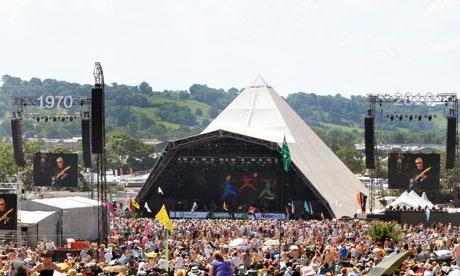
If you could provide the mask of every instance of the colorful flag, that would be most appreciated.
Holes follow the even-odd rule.
[[[129,202],[129,207],[130,211],[134,212],[135,211],[140,209],[140,207],[139,203],[136,202],[135,199],[130,199]]]
[[[151,209],[150,209],[148,204],[147,201],[146,201],[144,205],[144,207],[147,211],[148,213],[152,213]]]
[[[173,224],[169,217],[167,210],[164,204],[163,205],[160,211],[156,214],[155,219],[157,220],[163,225],[170,231],[173,232]]]
[[[291,164],[291,160],[290,151],[288,145],[286,141],[286,139],[284,136],[282,147],[283,160],[283,164],[285,172],[288,172]]]
[[[430,209],[427,205],[425,208],[426,221],[428,222],[430,217]]]
[[[325,218],[325,216],[323,212],[322,211],[320,215],[322,220],[326,219]]]
[[[293,201],[291,201],[291,213],[294,214],[295,214],[295,205]]]
[[[163,195],[164,195],[162,190],[160,186],[158,186],[158,194]]]
[[[304,201],[304,208],[305,212],[310,213],[310,209],[308,204],[307,201]]]
[[[198,207],[198,205],[195,201],[192,206],[191,212],[193,212],[191,213],[195,212]]]
[[[308,203],[309,206],[310,214],[313,214],[314,213],[311,202]]]
[[[229,211],[229,207],[227,203],[224,201],[223,205],[223,209],[228,212]]]
[[[114,211],[112,203],[109,201],[104,201],[104,204],[108,211],[110,215],[114,217],[115,215],[115,211]]]
[[[108,201],[112,202],[113,201],[113,197],[111,193],[109,193],[108,197]]]
[[[367,197],[368,196],[361,192],[358,192],[357,196],[357,200],[358,204],[361,209],[361,213],[364,214],[366,213],[366,209]]]

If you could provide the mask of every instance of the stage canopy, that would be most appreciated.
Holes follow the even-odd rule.
[[[285,136],[292,160],[292,168],[309,188],[309,192],[319,199],[331,217],[353,217],[357,210],[356,195],[359,191],[367,195],[366,189],[346,166],[296,113],[272,87],[260,79],[259,81],[243,90],[201,134],[176,141],[170,142],[155,165],[151,174],[137,196],[138,201],[143,202],[155,195],[154,191],[158,187],[161,174],[166,174],[165,169],[172,160],[177,157],[177,150],[185,148],[194,143],[206,141],[214,141],[218,138],[230,138],[263,146],[277,153],[281,161],[280,167],[282,167],[282,157],[279,153]]]
[[[57,226],[59,219],[59,214],[55,211],[29,211],[21,210],[19,217],[18,224],[24,234],[25,231],[26,235],[26,239],[30,245],[35,245],[39,240],[43,240],[45,238],[49,240],[53,240],[56,244],[58,241]]]

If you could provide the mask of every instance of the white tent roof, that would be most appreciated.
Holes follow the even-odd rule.
[[[391,207],[395,207],[399,206],[400,207],[404,207],[404,206],[408,208],[410,207],[417,208],[419,205],[419,203],[415,201],[413,197],[409,195],[410,194],[406,191],[404,191],[401,195],[390,204]]]
[[[96,206],[98,205],[97,201],[89,199],[86,199],[82,197],[64,197],[60,198],[55,198],[35,199],[31,201],[55,207],[62,209],[69,209],[82,208],[92,206]]]
[[[49,216],[53,215],[56,211],[30,211],[20,210],[20,217],[19,215],[20,220],[19,223],[26,224],[37,224]]]
[[[250,86],[243,90],[202,133],[206,133],[222,129],[223,130],[277,143],[281,146],[285,136],[289,147],[292,161],[300,170],[327,202],[336,217],[348,216],[352,217],[357,211],[356,194],[360,192],[367,194],[366,189],[346,166],[296,113],[275,90],[261,79],[261,83]]]

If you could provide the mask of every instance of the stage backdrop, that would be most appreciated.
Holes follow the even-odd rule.
[[[400,189],[409,190],[413,189],[421,191],[439,190],[440,160],[440,155],[434,153],[430,154],[414,153],[390,153],[388,160],[388,183],[390,189]],[[415,180],[412,184],[411,179]]]
[[[33,166],[34,172],[33,177],[35,186],[57,186],[74,187],[78,186],[78,154],[60,153],[41,153],[39,152],[34,154]]]

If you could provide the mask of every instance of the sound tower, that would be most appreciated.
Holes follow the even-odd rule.
[[[91,157],[91,144],[90,127],[90,123],[89,119],[82,119],[82,139],[83,157],[83,161],[84,167],[89,168],[93,167],[92,166]]]
[[[15,161],[17,166],[22,167],[26,166],[25,165],[25,161],[24,157],[22,141],[21,120],[17,119],[12,119],[11,121],[12,135],[14,154]]]
[[[103,115],[104,117],[103,110],[103,89],[99,87],[92,88],[91,99],[91,144],[92,152],[96,154],[102,154],[103,148]]]
[[[449,116],[448,118],[447,116],[447,127],[446,148],[446,169],[453,169],[455,164],[456,152],[456,135],[457,131],[456,128],[457,126],[456,117]]]
[[[374,117],[368,116],[366,117],[365,118],[365,149],[366,165],[366,169],[375,169],[374,145]]]

